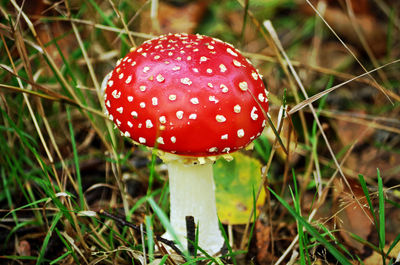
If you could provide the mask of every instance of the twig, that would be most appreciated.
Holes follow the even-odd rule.
[[[186,216],[185,219],[186,223],[187,239],[187,243],[189,254],[194,257],[196,256],[196,252],[197,252],[194,244],[193,243],[195,242],[196,232],[194,217],[192,216]]]

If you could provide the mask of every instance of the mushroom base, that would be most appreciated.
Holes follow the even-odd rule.
[[[211,255],[217,255],[220,251],[224,243],[224,239],[221,234],[219,227],[216,207],[215,192],[215,183],[214,185],[212,162],[201,164],[185,164],[177,160],[169,160],[167,163],[169,175],[170,195],[170,220],[171,224],[174,229],[177,236],[185,249],[187,248],[186,216],[193,216],[195,221],[196,226],[199,232],[198,246]],[[172,240],[173,238],[169,233],[165,233],[165,237]]]

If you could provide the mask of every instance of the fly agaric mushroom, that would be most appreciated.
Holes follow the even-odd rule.
[[[159,150],[161,157],[168,167],[170,190],[170,222],[181,242],[185,245],[186,227],[185,216],[193,216],[199,230],[199,246],[212,255],[217,254],[223,245],[224,240],[219,229],[214,192],[214,185],[212,164],[217,157],[244,148],[260,135],[266,124],[265,115],[268,110],[267,92],[259,74],[247,59],[231,45],[214,38],[202,35],[180,34],[170,34],[146,41],[139,48],[134,49],[118,62],[107,82],[105,97],[106,112],[124,136],[129,137],[135,142]]]

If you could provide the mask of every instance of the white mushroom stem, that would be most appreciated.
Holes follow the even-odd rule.
[[[193,216],[199,232],[199,238],[198,245],[210,255],[215,255],[220,251],[224,243],[224,239],[221,234],[219,227],[216,207],[215,192],[215,186],[213,176],[212,162],[207,162],[203,164],[186,164],[179,160],[171,160],[167,161],[169,177],[170,193],[170,222],[183,246],[187,249],[186,225],[185,216]],[[171,235],[165,234],[168,238],[172,239]]]

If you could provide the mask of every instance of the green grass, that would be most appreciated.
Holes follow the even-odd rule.
[[[247,224],[232,224],[232,235],[227,232],[227,224],[219,223],[227,245],[227,254],[213,258],[196,245],[198,255],[193,257],[184,251],[185,264],[257,264],[288,263],[293,252],[299,254],[291,261],[297,264],[312,264],[326,261],[312,252],[320,246],[329,253],[329,264],[350,264],[356,261],[364,262],[364,254],[370,251],[379,256],[383,264],[394,264],[400,239],[399,224],[389,218],[393,212],[400,214],[400,196],[398,192],[400,153],[399,62],[400,47],[399,6],[386,1],[372,1],[365,16],[384,33],[384,52],[374,51],[377,42],[370,43],[376,58],[371,57],[364,47],[340,30],[334,21],[326,21],[345,41],[365,68],[373,72],[369,77],[333,33],[310,7],[294,1],[223,0],[211,2],[203,9],[194,1],[189,9],[183,0],[176,13],[169,13],[163,3],[159,6],[158,21],[161,26],[194,26],[194,32],[211,35],[232,43],[245,52],[263,76],[270,93],[269,127],[254,144],[254,149],[243,152],[263,162],[262,186],[253,188],[254,209],[258,190],[265,189],[267,198],[258,216],[254,210]],[[154,152],[138,147],[120,135],[103,113],[103,100],[99,90],[102,79],[131,47],[160,34],[149,19],[151,2],[127,1],[64,1],[51,6],[25,1],[23,12],[18,11],[21,1],[1,0],[0,5],[0,199],[0,264],[86,264],[98,262],[106,264],[138,264],[145,258],[148,263],[159,260],[161,264],[172,264],[175,257],[153,249],[158,237],[166,231],[175,234],[168,220],[169,194],[167,173]],[[344,229],[338,216],[347,210],[340,200],[349,195],[350,203],[364,201],[365,221],[372,215],[370,235],[375,241]],[[309,97],[325,91],[330,91],[313,102],[315,116],[307,105],[302,110],[290,112],[297,104],[308,104],[296,80],[297,73]],[[99,214],[95,217],[85,216],[84,211],[98,212],[101,208],[143,229],[139,232],[118,219],[108,218]],[[354,194],[346,188],[343,193],[337,193],[337,183],[339,179],[355,190],[361,185],[361,193]],[[365,253],[356,249],[343,235],[347,235],[364,246]],[[274,36],[261,25],[268,18],[278,34]],[[280,106],[287,109],[280,127],[276,126]],[[289,62],[278,49],[280,45],[289,56],[294,72],[288,66]],[[194,12],[190,21],[180,21],[186,12]],[[325,12],[332,12],[332,8],[342,8],[343,14],[348,15],[343,6],[328,6]],[[19,247],[21,243],[29,243],[30,251],[24,252]],[[259,237],[268,229],[268,245]],[[363,73],[364,76],[343,85],[339,85]],[[392,104],[383,94],[382,89],[392,99]],[[321,127],[328,139],[323,139]],[[387,65],[380,69],[375,65]]]

